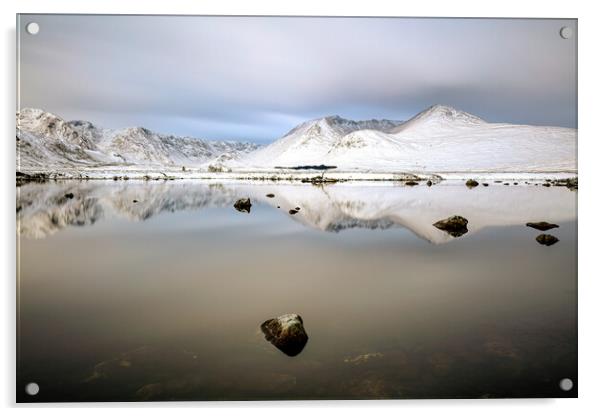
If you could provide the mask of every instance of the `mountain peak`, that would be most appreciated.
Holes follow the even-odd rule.
[[[439,129],[470,127],[486,124],[484,120],[471,114],[446,105],[436,104],[422,111],[404,123],[391,130],[391,133],[397,133],[421,130],[427,129],[430,130],[434,129],[441,130]]]
[[[473,124],[485,123],[482,119],[469,113],[457,109],[450,106],[439,104],[437,104],[430,107],[418,114],[408,122],[415,119],[419,119],[423,120],[428,119],[432,119],[449,122],[465,122]]]

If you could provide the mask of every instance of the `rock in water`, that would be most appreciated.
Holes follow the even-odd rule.
[[[546,246],[550,246],[558,242],[559,240],[555,236],[548,234],[541,234],[536,237],[536,241],[541,244]]]
[[[406,181],[405,184],[407,186],[414,186],[418,185],[418,182],[410,180],[411,181]]]
[[[526,226],[529,227],[542,231],[546,231],[555,228],[556,228],[560,227],[556,224],[550,223],[543,221],[541,222],[537,222],[533,223],[533,222],[526,223]]]
[[[238,199],[234,204],[234,207],[237,211],[250,213],[252,204],[251,203],[250,198],[240,198],[242,199]]]
[[[292,209],[290,211],[289,209],[289,213],[290,215],[294,215],[299,211]]]
[[[433,184],[431,180],[428,180],[426,183],[426,185],[430,187],[431,185],[432,187],[432,183]]]
[[[471,189],[479,185],[479,184],[476,180],[470,179],[466,182],[466,186],[470,189]]]
[[[66,196],[64,197],[68,199],[72,199],[74,198],[74,194],[72,193],[67,193],[63,196]]]
[[[441,230],[445,231],[454,237],[459,237],[468,232],[467,226],[468,220],[460,216],[456,215],[437,222],[432,225]]]
[[[266,193],[266,197],[270,198],[274,198],[276,196],[272,193],[268,193],[267,195]]]
[[[304,348],[308,340],[308,337],[305,331],[302,318],[297,314],[287,314],[268,320],[261,324],[261,328],[266,340],[273,344],[277,348],[290,357],[298,355]]]

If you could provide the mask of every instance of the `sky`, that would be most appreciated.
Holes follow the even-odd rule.
[[[387,118],[404,121],[433,104],[446,104],[493,122],[577,127],[576,20],[517,19],[324,18],[276,17],[129,16],[57,15],[21,15],[18,27],[19,53],[19,108],[38,107],[68,120],[83,119],[108,128],[143,126],[157,132],[211,139],[228,139],[269,143],[305,120],[336,114],[349,119]],[[563,26],[571,27],[576,35],[564,40],[558,33]],[[28,22],[39,23],[39,34],[29,35],[25,29]]]

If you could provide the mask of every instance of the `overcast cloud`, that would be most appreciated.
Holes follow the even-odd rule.
[[[505,20],[364,18],[276,18],[23,15],[20,27],[20,106],[41,108],[69,119],[86,119],[106,127],[144,126],[160,132],[206,138],[272,141],[306,119],[335,114],[354,119],[379,118],[406,119],[435,103],[448,104],[492,121],[576,127],[576,36],[567,41],[559,36],[561,26],[571,26],[576,33],[576,20]],[[40,32],[34,36],[25,33],[25,25],[32,20],[40,24]]]

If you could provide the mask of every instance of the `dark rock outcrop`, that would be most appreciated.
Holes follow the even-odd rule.
[[[536,229],[540,231],[546,231],[555,228],[556,228],[560,227],[556,224],[550,223],[543,221],[541,222],[532,222],[526,223],[526,226],[529,227]]]
[[[550,246],[557,243],[559,240],[555,236],[548,234],[541,234],[536,237],[536,241],[541,244],[546,246]]]
[[[468,188],[471,189],[478,186],[479,184],[476,180],[472,179],[470,179],[465,182],[467,183],[465,183]]]
[[[468,232],[467,226],[468,220],[460,216],[457,215],[441,220],[432,225],[437,228],[446,232],[454,237],[459,237],[463,235]]]
[[[250,213],[252,204],[250,200],[250,198],[242,198],[238,200],[234,203],[234,207],[237,211],[242,212]]]
[[[30,182],[45,182],[49,179],[47,174],[43,173],[35,173],[29,174],[17,171],[16,172],[16,186],[20,186],[25,183]]]
[[[578,188],[578,179],[579,178],[575,177],[573,178],[561,179],[553,181],[552,184],[555,186],[564,186],[568,188],[570,190],[577,190]]]
[[[285,354],[292,357],[298,355],[304,348],[308,340],[308,337],[303,325],[303,319],[297,314],[286,314],[276,318],[270,319],[261,324],[261,328],[266,340],[273,344],[277,348]]]

